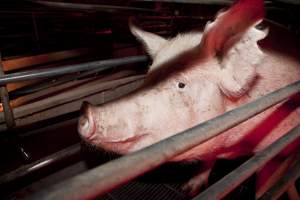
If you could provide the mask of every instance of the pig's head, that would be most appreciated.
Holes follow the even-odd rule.
[[[84,103],[82,107],[83,114],[80,118],[78,127],[81,137],[89,143],[108,150],[123,154],[138,150],[214,117],[224,112],[224,98],[237,99],[244,95],[251,87],[257,77],[256,68],[262,61],[263,54],[256,42],[267,36],[267,31],[258,30],[255,26],[263,19],[263,2],[259,0],[241,0],[227,11],[219,14],[213,22],[209,22],[206,26],[204,32],[194,32],[180,35],[171,39],[166,39],[154,34],[142,30],[130,23],[130,30],[144,46],[153,61],[151,65],[143,87],[130,95],[97,107]]]

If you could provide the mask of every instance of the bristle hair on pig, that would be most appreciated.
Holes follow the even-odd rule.
[[[276,52],[269,49],[264,49],[257,43],[268,37],[269,29],[261,30],[255,27],[264,19],[264,9],[262,0],[238,0],[232,7],[216,16],[215,20],[207,23],[203,32],[193,32],[180,34],[173,38],[167,39],[156,34],[145,31],[130,22],[130,29],[133,35],[141,42],[152,61],[151,65],[143,86],[131,94],[99,106],[93,106],[85,102],[82,107],[84,112],[79,119],[78,130],[82,138],[89,143],[98,147],[121,154],[127,154],[139,150],[222,114],[265,95],[287,85],[300,80],[299,60],[292,58],[281,52]],[[216,160],[221,158],[234,159],[241,156],[254,154],[262,150],[285,134],[300,122],[299,101],[295,98],[277,105],[237,126],[190,150],[173,158],[170,162],[175,161],[187,161],[200,160],[204,162],[201,172],[184,185],[184,189],[189,190],[191,195],[196,194],[202,184],[206,184],[211,170]],[[297,150],[298,143],[290,147],[267,164],[258,174],[256,183],[258,194],[266,190],[271,181],[277,181],[268,179],[279,166],[280,161]]]

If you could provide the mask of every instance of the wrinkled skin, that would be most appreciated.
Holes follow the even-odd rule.
[[[118,153],[125,154],[136,151],[217,116],[300,79],[299,61],[293,58],[269,49],[263,49],[256,43],[268,36],[268,30],[260,30],[254,27],[263,18],[262,1],[257,0],[253,1],[240,1],[227,11],[218,15],[215,21],[207,25],[203,33],[196,32],[181,34],[172,39],[165,39],[157,35],[146,32],[131,24],[130,27],[132,32],[144,45],[146,50],[153,60],[143,87],[127,96],[97,107],[86,103],[82,106],[85,113],[79,119],[78,129],[82,138],[93,145]],[[232,159],[244,155],[248,155],[260,151],[300,123],[299,98],[295,98],[287,102],[277,105],[220,135],[172,159],[171,161],[201,160],[206,161],[206,170],[184,186],[192,191],[190,192],[195,193],[198,187],[206,181],[214,161],[218,158]],[[280,155],[283,157],[295,151],[297,144],[295,144]],[[265,180],[258,179],[258,187],[263,188]],[[267,176],[269,172],[265,170],[261,177]]]

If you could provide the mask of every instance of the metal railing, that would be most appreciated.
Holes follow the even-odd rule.
[[[262,167],[270,160],[274,157],[286,147],[294,141],[300,137],[300,125],[299,125],[272,144],[268,147],[251,158],[239,167],[227,175],[222,179],[206,190],[198,196],[193,199],[194,200],[216,199],[220,199],[224,197],[228,194],[240,184]]]
[[[248,119],[278,103],[300,92],[300,81],[297,82],[269,94],[261,98],[215,118],[169,138],[148,147],[144,149],[112,161],[89,171],[81,174],[45,189],[31,196],[30,199],[66,199],[70,200],[85,199],[92,199],[111,190],[116,187],[121,185],[155,168],[171,159],[171,158],[188,150],[208,140]],[[266,156],[264,151],[261,153],[249,160],[246,164],[250,162],[251,167],[244,172],[243,178],[254,172],[257,168],[255,164],[257,162],[263,164],[273,156],[277,152],[287,144],[281,141],[288,139],[289,143],[299,135],[299,126],[282,138],[269,148],[274,152]],[[229,192],[233,187],[223,182],[220,185],[224,185],[217,194],[224,194]],[[196,199],[207,199],[206,193]],[[213,199],[210,195],[209,199]],[[213,194],[210,191],[209,195]]]
[[[192,148],[210,139],[278,103],[300,92],[300,81],[297,82],[265,96],[253,102],[231,111],[160,142],[142,150],[112,161],[75,177],[64,181],[56,185],[50,186],[28,198],[30,199],[86,199],[94,198],[111,190],[166,162],[171,158]],[[149,59],[145,56],[135,56],[123,58],[97,61],[66,66],[53,69],[35,70],[24,72],[14,73],[6,75],[0,73],[0,85],[4,91],[0,95],[4,97],[2,101],[7,107],[4,111],[8,127],[14,127],[12,110],[9,106],[9,99],[5,100],[5,89],[4,85],[14,82],[43,78],[49,78],[77,72],[89,71],[98,72],[111,68],[126,64],[146,62]],[[281,150],[300,136],[300,125],[292,130],[263,151],[257,154],[239,167],[202,193],[193,199],[201,200],[206,199],[218,199],[224,197],[238,185],[277,154]],[[291,186],[300,175],[300,166],[299,161],[283,178],[263,195],[260,199],[276,199]],[[30,172],[32,168],[37,169],[42,166],[53,162],[43,162],[48,160],[48,157],[43,160],[38,161],[5,175],[0,177],[5,182],[24,176]],[[63,154],[54,154],[54,159],[52,161],[60,160],[62,155],[77,154],[79,150],[79,146],[74,146]],[[73,9],[94,9],[85,4],[58,4],[62,6],[73,6]],[[299,5],[299,2],[295,0],[274,0],[274,2],[286,2]],[[232,1],[220,0],[221,4],[230,4]],[[141,8],[126,8],[128,10],[137,11]],[[196,1],[190,0],[190,3],[206,1]],[[144,9],[145,12],[154,11]],[[111,9],[120,9],[113,6]],[[50,6],[56,5],[50,2]],[[103,7],[99,7],[95,9],[103,9]],[[184,2],[178,0],[173,2]]]
[[[59,67],[52,69],[33,70],[22,72],[13,73],[5,75],[0,76],[0,85],[3,85],[14,82],[31,80],[35,79],[46,78],[54,77],[73,73],[93,70],[93,72],[98,72],[106,70],[115,67],[128,64],[136,63],[140,63],[148,61],[148,60],[147,56],[131,56],[133,57],[128,57],[113,59],[104,60],[98,61],[94,61],[85,63],[70,65],[62,67]]]
[[[92,170],[58,184],[50,187],[32,196],[32,199],[78,199],[93,198],[106,192],[152,169],[153,169],[166,162],[171,158],[192,148],[208,140],[250,118],[276,104],[296,94],[300,91],[300,81],[297,82],[265,96],[253,102],[231,111],[174,136],[153,145],[145,149],[105,164]],[[241,166],[194,199],[218,199],[226,195],[274,156],[282,149],[300,135],[300,127],[298,126],[279,140],[265,150],[259,153]],[[73,65],[52,69],[36,70],[0,76],[0,85],[4,85],[12,82],[28,80],[39,78],[48,78],[81,71],[100,71],[125,64],[146,62],[149,59],[145,56],[135,56],[123,58],[91,62]],[[266,200],[270,196],[277,196],[282,193],[282,189],[278,192],[277,186],[261,198]],[[22,168],[22,170],[14,171],[13,175],[26,175],[27,171]],[[299,174],[297,166],[291,174]],[[78,190],[82,191],[79,193],[69,192]],[[14,177],[9,174],[9,178]],[[289,186],[292,183],[288,182]]]

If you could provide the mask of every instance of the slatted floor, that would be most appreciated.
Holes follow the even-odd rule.
[[[136,199],[151,200],[159,200],[157,199],[164,200],[183,200],[190,199],[184,193],[180,191],[180,185],[172,184],[149,184],[141,182],[132,182],[124,186],[109,193],[102,197],[98,198],[98,200],[127,200],[132,199],[132,200]]]

